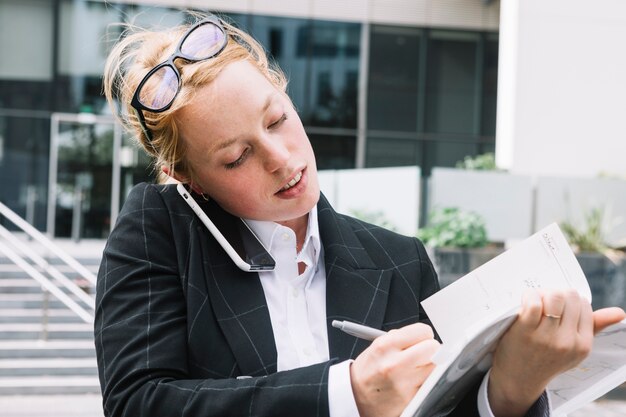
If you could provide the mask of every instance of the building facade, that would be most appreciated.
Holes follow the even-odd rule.
[[[186,21],[185,8],[213,11],[253,34],[288,75],[290,92],[316,153],[319,169],[419,165],[426,177],[434,166],[451,166],[468,155],[494,151],[498,53],[498,27],[499,3],[480,0],[356,0],[341,2],[326,0],[272,1],[247,0],[211,1],[158,0],[125,2],[78,0],[0,0],[0,109],[0,200],[41,230],[57,237],[106,238],[128,190],[139,181],[151,181],[154,173],[149,161],[115,122],[102,95],[101,75],[107,51],[121,32],[118,22],[168,26]]]

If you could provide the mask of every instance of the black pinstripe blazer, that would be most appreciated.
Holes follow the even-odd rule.
[[[343,333],[329,325],[333,319],[345,319],[387,330],[418,321],[429,322],[418,302],[439,289],[435,272],[420,242],[336,213],[322,196],[318,204],[320,235],[324,248],[327,279],[327,315],[330,361],[289,371],[276,372],[277,355],[268,309],[258,274],[239,271],[173,187],[141,184],[131,190],[107,243],[98,276],[95,339],[105,416],[150,417],[171,416],[328,416],[328,369],[333,363],[357,356],[369,343]],[[475,393],[470,393],[454,414],[460,416],[477,416]],[[206,203],[206,211],[221,210],[215,203]],[[245,379],[235,379],[239,376],[253,376]]]

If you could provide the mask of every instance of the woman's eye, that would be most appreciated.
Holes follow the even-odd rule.
[[[250,148],[246,148],[239,157],[234,161],[226,164],[225,166],[227,169],[231,169],[235,168],[243,163],[247,156]]]
[[[272,123],[267,127],[270,129],[275,128],[279,126],[286,120],[287,120],[287,114],[285,113],[283,113],[279,119]]]

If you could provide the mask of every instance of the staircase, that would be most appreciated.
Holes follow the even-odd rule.
[[[98,268],[104,242],[53,242],[54,246],[64,245],[63,251],[70,254],[85,266],[91,276],[90,281],[84,278],[81,273],[68,266],[46,248],[23,233],[7,237],[5,228],[4,235],[0,234],[0,395],[83,394],[100,392],[93,339],[93,276]],[[17,251],[19,247],[44,259],[44,263],[29,259],[26,268],[6,253]],[[19,256],[24,259],[28,258],[23,249]],[[76,311],[83,312],[80,316]]]
[[[85,322],[72,311],[41,288],[39,284],[24,272],[15,266],[10,264],[6,257],[0,257],[0,395],[95,393],[99,393],[99,387],[93,339],[93,325]]]

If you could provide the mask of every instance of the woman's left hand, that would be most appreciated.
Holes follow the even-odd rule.
[[[529,291],[524,298],[522,308],[517,319],[500,341],[496,350],[490,376],[488,394],[490,406],[496,417],[523,416],[542,394],[550,380],[581,362],[591,351],[594,333],[626,318],[626,313],[620,308],[607,308],[593,312],[589,302],[581,298],[575,290],[569,291]]]

